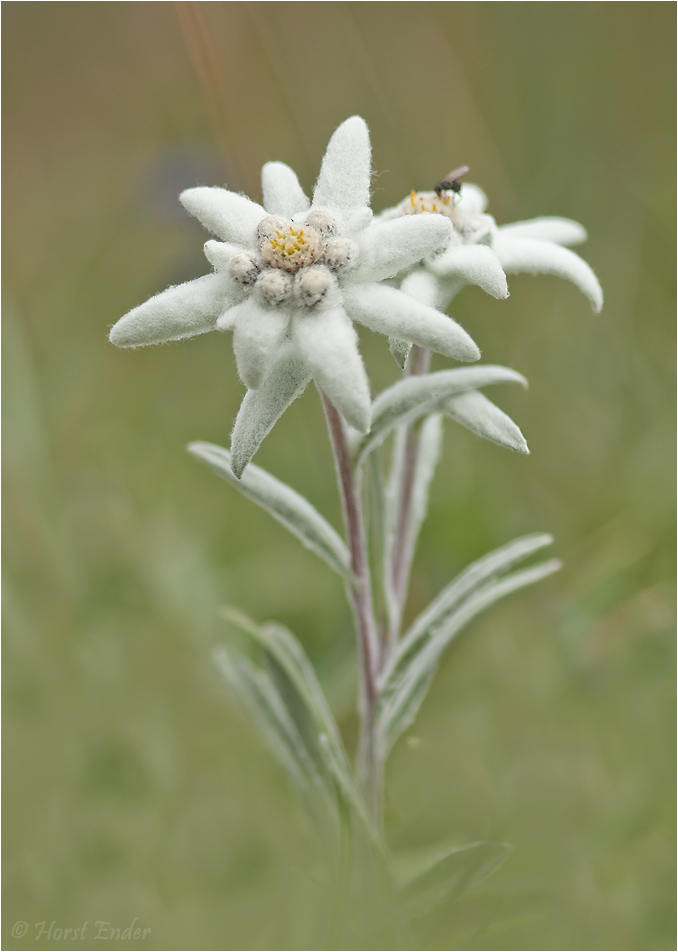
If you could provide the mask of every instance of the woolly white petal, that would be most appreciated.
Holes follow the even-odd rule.
[[[214,268],[221,271],[226,270],[237,255],[242,253],[242,248],[229,243],[212,240],[208,240],[204,245],[204,252],[207,259]]]
[[[375,284],[370,284],[344,289],[344,303],[351,318],[372,330],[411,342],[459,360],[472,361],[479,359],[481,353],[470,336],[451,318],[405,294],[393,288]]]
[[[209,230],[223,240],[250,247],[254,246],[256,239],[256,230],[259,223],[266,214],[263,208],[244,196],[219,187],[198,187],[184,190],[179,197],[181,202],[188,212],[197,218]]]
[[[282,308],[264,306],[250,298],[233,308],[230,314],[234,320],[234,337],[233,344],[239,375],[247,387],[251,389],[259,386],[271,364],[276,350],[284,339],[289,323],[289,312]]]
[[[440,277],[453,281],[457,288],[467,284],[476,284],[496,298],[502,299],[508,297],[508,289],[505,275],[497,255],[488,245],[478,245],[453,246],[440,256],[428,262],[428,266],[433,273]]]
[[[577,222],[569,219],[554,217],[540,217],[531,220],[512,223],[499,227],[499,231],[502,236],[514,238],[521,238],[551,241],[561,245],[574,245],[584,242],[588,236],[584,227]]]
[[[334,308],[317,312],[310,311],[296,311],[292,325],[292,339],[302,354],[313,377],[351,426],[363,433],[370,431],[371,405],[368,379],[358,349],[356,332],[343,309]]]
[[[434,308],[442,308],[446,296],[439,280],[427,270],[419,268],[406,277],[400,285],[400,290],[424,304]]]
[[[291,219],[296,214],[306,211],[309,207],[309,200],[302,190],[297,177],[293,170],[285,164],[280,162],[270,162],[264,165],[262,172],[263,204],[268,213]]]
[[[237,416],[231,438],[231,466],[234,474],[239,478],[265,438],[282,414],[303,391],[312,377],[296,346],[290,341],[285,341],[278,350],[271,368],[258,389],[247,392]]]
[[[478,186],[468,183],[463,183],[461,189],[460,198],[457,207],[467,215],[472,216],[481,215],[486,209],[488,200],[486,195]]]
[[[507,237],[499,232],[493,244],[493,248],[507,273],[553,274],[570,280],[589,298],[596,313],[601,310],[603,299],[602,289],[594,273],[587,263],[573,252],[552,242]]]
[[[369,202],[370,168],[371,154],[368,129],[364,121],[358,115],[350,118],[340,125],[331,138],[324,156],[318,180],[314,192],[313,207],[325,207],[348,213],[358,207],[367,206]]]
[[[359,263],[357,271],[349,277],[353,281],[378,281],[393,276],[403,269],[427,256],[445,244],[453,232],[450,220],[441,215],[427,214],[421,214],[414,216],[406,216],[390,222],[375,224],[358,237]]]
[[[110,333],[110,341],[120,347],[135,347],[192,337],[215,329],[218,317],[233,301],[227,293],[223,277],[216,274],[211,274],[183,284],[171,287],[130,311],[115,324]]]

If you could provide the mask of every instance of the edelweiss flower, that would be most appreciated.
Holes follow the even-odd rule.
[[[206,242],[205,253],[215,273],[166,290],[128,313],[113,328],[109,339],[119,346],[137,346],[185,338],[216,329],[233,331],[237,370],[250,392],[238,418],[248,431],[249,449],[255,448],[285,408],[312,376],[352,426],[366,433],[370,426],[370,390],[352,321],[461,360],[477,360],[480,352],[460,325],[433,308],[381,282],[426,257],[449,241],[453,223],[443,216],[433,214],[375,223],[369,208],[370,148],[367,126],[358,116],[345,121],[331,138],[310,204],[293,171],[283,163],[271,162],[263,167],[263,207],[224,188],[198,187],[183,192],[179,200],[219,239]]]
[[[545,217],[498,227],[491,215],[485,214],[487,198],[477,186],[464,184],[458,197],[452,191],[413,193],[399,205],[382,213],[380,221],[393,221],[407,216],[436,213],[452,221],[453,229],[444,251],[426,258],[420,267],[403,279],[400,289],[431,305],[445,308],[463,285],[474,282],[499,299],[508,295],[504,273],[554,274],[569,279],[588,297],[595,312],[601,311],[602,291],[594,273],[585,261],[563,246],[577,244],[586,239],[586,231],[581,225],[568,219]]]

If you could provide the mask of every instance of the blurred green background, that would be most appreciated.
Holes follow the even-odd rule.
[[[674,3],[316,3],[4,3],[5,887],[4,949],[94,947],[36,933],[35,923],[74,928],[100,920],[122,929],[135,919],[150,932],[143,942],[107,941],[110,948],[197,949],[320,948],[328,903],[306,819],[274,761],[223,691],[210,661],[211,648],[232,634],[218,618],[219,604],[230,603],[261,619],[277,617],[303,639],[350,742],[355,734],[353,636],[340,582],[280,527],[185,453],[188,440],[226,443],[242,394],[228,337],[217,335],[128,353],[107,344],[107,330],[124,312],[166,286],[204,273],[203,231],[183,214],[175,195],[194,184],[224,184],[260,199],[259,168],[271,158],[288,162],[310,190],[330,133],[349,114],[365,116],[373,138],[377,211],[467,163],[499,223],[556,213],[585,223],[591,238],[581,251],[601,278],[607,301],[599,318],[573,287],[552,277],[513,277],[506,303],[468,287],[451,309],[483,349],[483,361],[510,365],[528,377],[532,389],[496,388],[491,396],[521,425],[533,455],[514,456],[450,423],[413,578],[411,616],[468,561],[524,532],[552,531],[564,571],[481,616],[451,649],[413,733],[397,747],[389,769],[388,839],[397,851],[495,837],[515,844],[512,858],[475,899],[436,913],[421,940],[431,949],[670,949],[673,941],[673,609]],[[276,427],[256,459],[340,523],[332,466],[316,394],[311,388]],[[363,349],[375,392],[399,376],[382,339],[364,332]],[[30,927],[23,940],[10,936],[18,919]]]

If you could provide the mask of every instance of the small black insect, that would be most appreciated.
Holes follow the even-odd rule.
[[[469,167],[463,166],[452,171],[442,180],[434,186],[434,191],[439,198],[443,197],[443,192],[450,191],[459,194],[461,190],[461,182],[458,180],[469,171]]]

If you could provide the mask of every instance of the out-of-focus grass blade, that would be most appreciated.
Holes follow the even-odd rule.
[[[294,490],[257,466],[249,464],[241,479],[236,478],[231,468],[229,452],[223,448],[206,442],[196,442],[187,446],[190,452],[207,463],[222,477],[246,496],[266,510],[301,540],[304,545],[325,560],[327,564],[346,579],[351,576],[348,550],[340,536],[306,499]]]
[[[494,872],[506,861],[513,848],[508,843],[476,842],[446,852],[412,879],[399,890],[393,916],[402,924],[424,915],[434,906],[442,903],[455,901]]]

